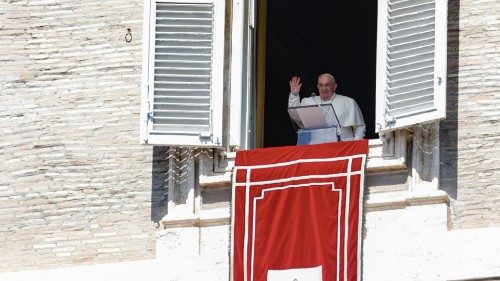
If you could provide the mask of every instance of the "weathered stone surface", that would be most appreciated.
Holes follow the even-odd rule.
[[[500,8],[497,1],[449,1],[448,34],[448,62],[447,119],[441,123],[440,137],[441,145],[441,166],[440,185],[452,198],[452,228],[470,228],[492,226],[498,226],[500,222],[500,183],[500,157],[500,82],[500,35]]]
[[[141,63],[141,48],[143,1],[5,1],[0,3],[0,135],[0,204],[2,223],[0,227],[0,271],[143,259],[154,257],[156,224],[151,219],[152,181],[152,147],[139,145],[139,126]],[[123,40],[128,28],[132,28],[133,40],[129,44]]]
[[[174,170],[169,170],[169,161],[183,152],[170,153],[168,148],[138,145],[141,71],[141,44],[143,1],[131,0],[89,1],[65,1],[42,0],[38,1],[0,1],[0,176],[0,271],[34,269],[153,258],[156,253],[160,265],[169,266],[183,260],[188,266],[173,269],[174,278],[194,275],[200,280],[223,280],[228,276],[229,214],[229,190],[211,181],[218,176],[197,182],[220,188],[193,191],[194,177],[192,157],[184,157]],[[451,269],[471,260],[479,273],[498,272],[493,262],[499,258],[490,247],[484,256],[463,250],[467,246],[484,246],[483,238],[497,237],[498,230],[471,232],[459,229],[499,225],[500,181],[499,69],[500,65],[500,7],[495,0],[453,1],[449,1],[447,119],[440,124],[440,162],[439,186],[451,196],[451,220],[447,221],[444,203],[409,207],[410,203],[396,197],[388,207],[384,198],[365,216],[364,273],[371,280],[384,273],[379,261],[393,261],[395,280],[429,280],[444,272],[443,278],[478,277],[465,274],[452,276]],[[367,192],[376,195],[412,191],[403,171],[367,176]],[[197,208],[227,211],[224,216],[205,220],[215,225],[204,226],[198,216],[188,223],[200,226],[160,231],[155,251],[157,224],[168,213],[174,218],[199,212]],[[126,28],[131,28],[134,40],[127,44],[124,39]],[[215,170],[213,162],[205,161],[199,170]],[[184,183],[181,187],[169,185],[173,179]],[[422,174],[422,180],[434,180],[433,175]],[[231,177],[220,176],[223,186]],[[179,204],[177,213],[169,207]],[[447,233],[446,225],[453,229]]]

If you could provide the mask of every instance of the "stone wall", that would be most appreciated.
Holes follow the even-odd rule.
[[[141,68],[141,49],[143,2],[135,0],[109,1],[4,1],[0,2],[0,218],[0,271],[142,259],[154,257],[156,224],[151,220],[155,202],[162,201],[161,180],[153,181],[152,148],[139,145],[139,123]],[[129,44],[124,39],[127,28],[131,28],[133,39]]]
[[[166,253],[172,249],[182,252],[184,244],[174,239],[188,239],[194,248],[188,248],[194,261],[202,261],[199,273],[211,262],[216,263],[218,276],[227,276],[227,247],[228,240],[227,215],[213,220],[222,224],[211,228],[181,228],[178,233],[189,233],[187,238],[168,229],[159,233],[159,243],[154,242],[158,223],[167,212],[168,149],[139,145],[139,118],[141,73],[142,1],[12,1],[0,2],[0,220],[0,271],[54,267],[155,258],[155,247],[161,250],[160,258],[174,263],[177,257]],[[451,196],[452,228],[470,228],[499,225],[499,160],[499,91],[498,78],[500,10],[495,1],[468,1],[450,0],[449,5],[448,94],[448,118],[440,124],[440,186]],[[368,231],[365,250],[382,253],[382,248],[370,249],[384,233],[379,226],[394,224],[388,210],[377,210],[367,215]],[[406,174],[401,171],[389,187],[386,179],[371,177],[369,185],[382,187],[373,190],[403,192],[407,189]],[[205,203],[215,208],[228,208],[227,190],[220,196],[206,197]],[[439,226],[444,232],[445,206],[439,208]],[[374,254],[366,252],[366,271],[375,263],[369,259]],[[131,28],[132,42],[125,42],[126,28]],[[433,258],[433,254],[425,253],[419,257]],[[423,206],[415,216],[426,213]],[[219,243],[217,249],[211,249],[212,243]],[[380,222],[375,215],[388,218]],[[393,251],[383,253],[393,257]],[[406,250],[411,254],[414,249],[410,247]],[[207,243],[199,236],[208,237]],[[444,256],[451,247],[442,251]],[[200,192],[207,195],[208,189]]]
[[[498,181],[500,177],[500,85],[499,81],[500,57],[500,7],[497,1],[463,1],[453,0],[448,2],[448,76],[447,119],[441,123],[441,187],[451,196],[452,228],[471,228],[500,225],[500,185]]]

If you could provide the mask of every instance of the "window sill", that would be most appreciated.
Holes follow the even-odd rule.
[[[366,172],[369,173],[386,172],[403,171],[407,169],[406,154],[406,136],[403,132],[396,131],[384,139],[373,139],[369,140],[369,148],[368,159],[366,167]]]
[[[428,190],[416,192],[407,191],[386,193],[370,194],[365,202],[365,211],[377,211],[399,209],[403,209],[410,206],[430,205],[437,204],[449,204],[450,199],[446,192],[439,190],[428,189]]]
[[[396,132],[389,135],[385,140],[377,139],[373,139],[369,140],[369,151],[366,168],[366,173],[379,173],[405,171],[407,167],[406,156],[406,137],[404,133],[400,132]],[[224,157],[215,152],[214,160],[215,164],[214,172],[200,176],[199,183],[202,188],[213,188],[226,187],[231,185],[232,177],[231,177],[236,155],[236,152],[228,152]]]
[[[205,227],[225,225],[230,225],[230,211],[227,207],[225,208],[216,209],[208,210],[203,210],[196,214],[179,214],[178,216],[172,215],[168,215],[163,218],[162,222],[165,229],[170,228],[193,227]]]
[[[364,208],[367,212],[399,209],[403,209],[412,206],[417,206],[439,204],[449,204],[450,200],[446,192],[439,190],[429,190],[422,192],[414,192],[406,191],[395,193],[387,193],[370,195],[364,203]],[[198,214],[193,214],[189,215],[185,214],[181,214],[178,216],[167,215],[163,220],[163,225],[165,229],[171,228],[194,227],[205,227],[226,225],[230,225],[230,210],[228,206],[224,208],[200,211]]]

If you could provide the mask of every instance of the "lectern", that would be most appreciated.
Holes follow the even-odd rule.
[[[297,145],[315,144],[340,141],[340,132],[338,124],[328,124],[326,118],[326,114],[335,114],[332,104],[322,104],[320,105],[313,105],[292,107],[288,108],[289,115],[295,124],[297,124]]]

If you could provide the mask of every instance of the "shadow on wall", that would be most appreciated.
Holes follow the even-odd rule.
[[[153,146],[152,169],[151,199],[151,221],[152,221],[158,224],[158,228],[161,220],[168,212],[168,195],[169,173],[169,147],[161,146]]]
[[[447,57],[447,108],[446,119],[440,122],[440,186],[452,199],[457,199],[457,183],[458,131],[458,83],[459,61],[459,20],[460,0],[450,0],[448,3],[448,31],[447,38],[448,42]]]
[[[162,220],[168,213],[168,206],[173,204],[178,205],[194,204],[193,200],[198,194],[197,171],[199,170],[197,162],[198,157],[204,150],[191,147],[177,147],[153,146],[152,169],[151,198],[151,220],[159,225]],[[196,194],[190,193],[193,190]]]

